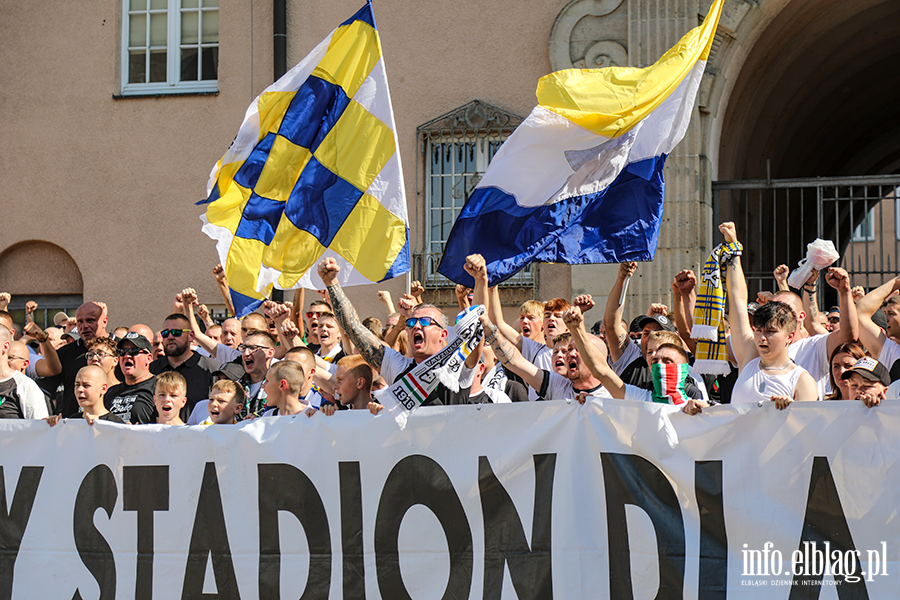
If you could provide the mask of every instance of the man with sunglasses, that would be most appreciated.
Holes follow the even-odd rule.
[[[104,398],[104,405],[109,412],[114,414],[127,423],[143,424],[156,422],[154,395],[156,376],[150,372],[150,365],[153,360],[151,342],[144,336],[136,332],[129,332],[117,343],[117,354],[124,381],[110,388]]]
[[[318,334],[319,320],[320,316],[326,313],[331,313],[331,308],[325,300],[316,300],[311,303],[308,310],[305,314],[306,322],[306,333],[307,335],[306,344],[314,353],[318,353],[320,348],[320,342]]]
[[[164,356],[157,359],[150,364],[150,371],[155,375],[168,371],[174,371],[183,376],[187,383],[187,402],[182,411],[182,420],[186,422],[196,403],[207,398],[209,391],[215,380],[213,373],[221,367],[218,361],[193,351],[192,344],[194,337],[190,320],[184,314],[174,313],[165,318],[161,332],[164,346]]]
[[[413,357],[409,358],[386,346],[362,322],[336,279],[341,267],[331,257],[322,260],[318,266],[318,273],[328,291],[336,320],[369,365],[378,370],[387,382],[393,383],[410,371],[418,364],[442,349],[448,336],[448,324],[446,316],[435,306],[428,304],[419,304],[406,318],[406,329]],[[469,356],[460,379],[460,391],[455,393],[441,384],[424,400],[423,405],[464,404],[468,402],[468,392],[471,385],[475,365],[480,355],[473,352]]]

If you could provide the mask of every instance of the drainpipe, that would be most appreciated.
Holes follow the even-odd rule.
[[[287,0],[274,0],[273,46],[274,52],[273,62],[274,70],[274,80],[276,80],[286,73],[287,69],[286,60],[286,28]]]
[[[273,81],[276,81],[287,72],[286,57],[286,15],[287,11],[286,0],[274,0],[273,39],[273,59],[274,77]],[[285,294],[282,290],[273,289],[272,294],[272,300],[283,303]]]

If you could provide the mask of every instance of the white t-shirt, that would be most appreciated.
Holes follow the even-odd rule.
[[[625,368],[635,360],[643,356],[642,355],[640,345],[632,340],[627,345],[619,359],[613,363],[610,364],[616,374],[620,376],[624,372]]]
[[[540,391],[543,398],[547,400],[557,400],[574,399],[577,392],[574,388],[570,380],[551,370],[544,370],[543,386]],[[611,394],[603,386],[598,386],[596,389],[587,392],[594,396],[604,398],[612,398]]]
[[[815,380],[819,397],[823,398],[830,385],[829,375],[830,363],[827,348],[828,334],[820,334],[802,339],[791,344],[788,349],[789,357],[799,366],[806,370]]]
[[[886,391],[886,399],[900,399],[900,380],[897,380],[890,385]]]
[[[237,358],[241,356],[241,352],[238,350],[220,343],[216,347],[216,354],[215,359],[223,364],[234,361]]]
[[[522,354],[524,358],[540,369],[545,370],[552,371],[552,349],[545,345],[524,336],[522,336]],[[529,386],[527,386],[529,401],[536,401],[538,398],[538,392]]]
[[[381,374],[389,386],[393,384],[396,378],[408,368],[413,360],[390,348],[385,348],[384,356],[382,360]],[[460,388],[471,388],[475,375],[475,369],[471,369],[464,365],[460,370],[458,378]]]
[[[893,365],[900,357],[900,344],[889,338],[886,338],[881,351],[878,357],[878,361],[887,369],[890,370]]]
[[[648,390],[629,384],[625,384],[625,400],[630,400],[646,402],[653,402],[652,393]]]
[[[44,395],[39,387],[34,381],[24,374],[18,371],[13,371],[11,376],[2,380],[4,382],[9,381],[11,378],[15,384],[15,393],[18,397],[19,405],[24,419],[43,419],[49,416],[49,413]]]

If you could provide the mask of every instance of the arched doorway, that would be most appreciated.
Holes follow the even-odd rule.
[[[898,271],[900,223],[896,209],[900,178],[889,176],[900,172],[900,111],[896,110],[900,79],[896,75],[900,57],[900,4],[894,0],[765,0],[743,30],[738,27],[734,37],[748,49],[730,54],[737,64],[718,64],[725,76],[719,82],[726,107],[719,106],[712,129],[714,173],[714,220],[735,220],[741,237],[747,241],[747,272],[764,290],[772,287],[771,271],[779,262],[794,265],[805,254],[806,244],[818,237],[833,240],[842,254],[842,266],[861,275],[854,283],[870,286],[880,284],[883,277]]]
[[[13,296],[8,309],[17,324],[25,324],[25,303],[30,300],[38,302],[38,310],[35,315],[36,322],[42,326],[53,325],[53,315],[62,310],[74,317],[74,310],[83,302],[83,281],[81,272],[74,260],[63,248],[45,241],[32,240],[18,243],[0,252],[0,292],[8,292]]]

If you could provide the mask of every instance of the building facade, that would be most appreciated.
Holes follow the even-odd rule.
[[[111,325],[157,324],[171,311],[173,295],[184,287],[196,287],[203,302],[222,305],[211,271],[217,261],[214,242],[199,231],[209,170],[228,147],[251,100],[274,80],[278,54],[273,22],[283,22],[287,66],[297,63],[334,28],[359,8],[362,0],[288,0],[282,21],[279,2],[191,0],[105,0],[85,4],[3,2],[3,68],[0,177],[5,191],[0,229],[0,290],[13,293],[13,309],[36,297],[43,308],[72,308],[83,300],[104,300],[110,307]],[[681,268],[698,268],[716,242],[713,181],[888,174],[900,171],[900,113],[895,110],[900,6],[895,0],[727,0],[688,134],[666,162],[666,204],[656,261],[638,268],[625,314],[634,314],[668,293],[672,276]],[[703,18],[711,0],[548,0],[440,3],[379,0],[373,6],[382,41],[405,174],[415,272],[437,304],[454,306],[453,290],[434,273],[434,264],[455,216],[501,142],[534,105],[537,79],[556,69],[649,65]],[[616,266],[536,265],[502,291],[511,313],[522,300],[592,292],[602,303],[615,275]],[[739,233],[768,245],[783,244],[771,224],[782,221],[774,198],[749,211]],[[872,206],[867,204],[824,228],[849,240]],[[362,314],[381,314],[373,286],[348,291]],[[788,210],[797,224],[811,206],[803,200]],[[397,298],[407,284],[403,278],[384,284]],[[795,227],[797,247],[804,248],[812,232]],[[798,260],[801,250],[786,247],[784,260]]]

